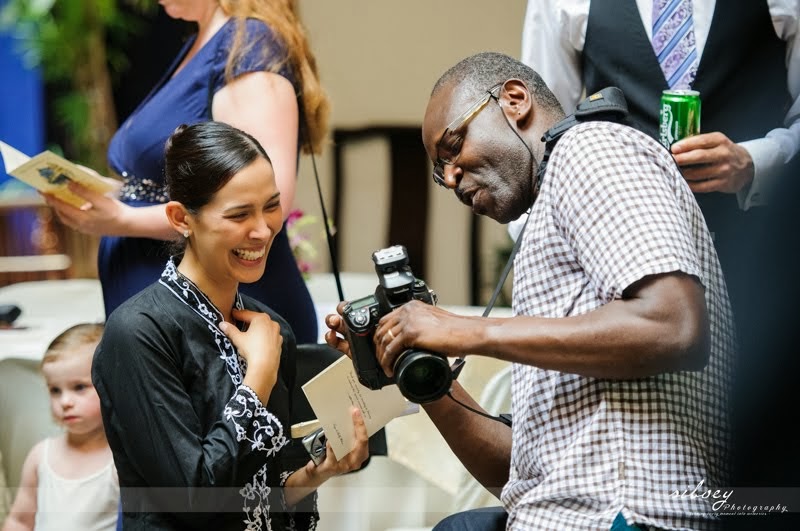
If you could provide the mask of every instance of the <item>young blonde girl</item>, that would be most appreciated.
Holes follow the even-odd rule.
[[[42,371],[49,391],[51,411],[55,421],[65,429],[61,434],[41,441],[34,446],[27,456],[23,466],[20,488],[2,531],[33,530],[112,530],[116,525],[119,488],[111,452],[103,428],[99,399],[90,379],[93,354],[103,332],[103,324],[78,324],[64,331],[49,345],[42,362]]]

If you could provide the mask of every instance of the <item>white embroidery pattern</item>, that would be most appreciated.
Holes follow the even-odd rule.
[[[242,383],[243,375],[246,371],[246,361],[240,356],[225,334],[219,329],[218,324],[224,320],[222,314],[197,286],[190,280],[177,271],[174,260],[170,257],[159,282],[166,287],[182,302],[188,306],[206,322],[209,331],[213,334],[215,343],[220,353],[220,357],[226,365],[226,369],[234,384],[238,386]],[[238,309],[242,309],[243,305],[239,294],[237,294],[234,306]]]
[[[252,389],[245,385],[240,385],[236,393],[223,412],[225,419],[233,422],[236,428],[237,441],[246,440],[251,443],[251,449],[267,452],[268,457],[275,455],[282,447],[289,443],[285,436],[282,425],[278,419],[264,407],[258,397]],[[236,404],[240,405],[241,409],[235,408]],[[236,420],[243,420],[242,424]]]
[[[246,362],[218,326],[223,320],[222,314],[193,282],[178,272],[173,259],[170,258],[159,282],[172,292],[178,299],[195,311],[207,324],[207,328],[211,332],[227,371],[237,389],[234,395],[228,403],[223,412],[224,419],[234,424],[237,441],[249,441],[252,450],[266,452],[267,458],[276,455],[289,441],[284,434],[284,429],[278,418],[269,412],[252,389],[242,383],[247,367]],[[271,490],[267,483],[267,468],[266,463],[240,491],[244,499],[243,510],[245,517],[244,521],[246,531],[271,530],[269,495]],[[239,309],[243,308],[241,298],[237,292],[235,307]]]
[[[295,471],[284,471],[280,473],[280,486],[282,487],[281,494],[282,503],[285,509],[290,507],[285,498],[285,485],[287,480]],[[294,513],[289,510],[289,519],[287,531],[296,531],[298,528]],[[310,516],[307,529],[312,530],[316,529],[318,519],[314,516]],[[316,496],[316,493],[312,493],[311,496]]]
[[[271,521],[269,517],[269,509],[270,507],[268,499],[271,490],[267,483],[267,467],[265,463],[261,468],[254,476],[252,483],[248,483],[239,491],[245,501],[243,508],[245,515],[244,523],[246,524],[246,531],[258,531],[262,529],[262,522],[266,522],[266,530],[271,530]],[[247,501],[255,502],[254,504],[248,505]]]

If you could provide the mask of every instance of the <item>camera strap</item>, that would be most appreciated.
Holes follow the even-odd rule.
[[[624,95],[618,87],[607,87],[587,97],[576,106],[576,111],[556,124],[545,132],[541,139],[545,144],[545,150],[535,176],[534,193],[534,203],[538,194],[551,154],[560,138],[571,128],[581,122],[597,120],[620,122],[628,113],[627,105]],[[513,265],[514,259],[521,246],[522,239],[530,217],[532,206],[528,209],[526,219],[513,247],[488,304],[482,315],[486,318],[493,308]]]
[[[340,302],[344,300],[344,295],[333,242],[333,237],[329,225],[329,221],[323,197],[314,153],[309,134],[310,128],[303,105],[302,99],[297,95],[297,101],[299,112],[299,119],[301,124],[299,133],[308,147],[311,158],[321,210],[329,252],[331,259],[331,266],[335,281]],[[207,99],[208,117],[209,121],[214,119],[211,111],[214,93],[213,92],[214,82],[212,73],[209,78]]]
[[[496,302],[508,276],[513,266],[515,256],[520,249],[524,233],[530,218],[530,209],[528,209],[525,222],[515,242],[511,252],[488,304],[482,314],[482,317],[488,317]],[[455,381],[462,371],[466,361],[463,357],[457,357],[451,366],[452,377]],[[545,166],[545,160],[538,166],[535,189],[535,194],[538,194],[538,188]]]
[[[626,100],[622,91],[616,87],[607,87],[587,97],[578,104],[574,113],[557,123],[545,132],[541,139],[545,144],[545,150],[535,176],[534,193],[534,203],[538,194],[547,166],[550,157],[558,141],[568,130],[579,123],[587,121],[600,120],[620,122],[628,113]],[[513,247],[488,304],[482,315],[487,318],[495,304],[513,266],[515,257],[520,248],[533,205],[527,211],[526,219]],[[463,367],[464,359],[459,357],[453,365],[461,361],[457,369],[459,373]]]
[[[340,302],[345,300],[333,239],[333,236],[330,228],[329,219],[325,205],[313,147],[309,151],[320,205],[328,248],[331,261],[331,268],[337,288],[337,292]],[[308,133],[309,127],[299,98],[298,102],[305,127],[303,130],[306,141],[310,147],[310,138]]]
[[[534,188],[534,202],[538,194],[550,156],[560,138],[571,128],[581,122],[599,120],[620,122],[628,115],[627,102],[621,89],[612,86],[603,89],[587,97],[578,104],[574,113],[557,123],[545,132],[541,140],[545,143],[545,150],[536,172]],[[336,258],[332,235],[329,224],[313,149],[310,153],[315,181],[324,222],[326,238],[331,259],[331,265],[340,301],[345,301]],[[513,265],[515,257],[520,248],[527,225],[530,219],[531,206],[527,212],[526,220],[517,238],[492,295],[482,315],[487,318],[496,302]],[[457,379],[465,363],[465,359],[459,356],[451,366],[453,379]],[[308,125],[306,121],[305,135],[308,142]]]
[[[579,102],[574,113],[556,124],[543,135],[542,140],[545,144],[545,151],[537,170],[534,188],[534,201],[538,193],[549,158],[556,144],[566,131],[581,122],[594,120],[621,121],[628,113],[627,102],[621,89],[612,86],[602,89]],[[313,171],[325,229],[326,239],[331,260],[331,267],[340,301],[345,300],[332,235],[328,221],[328,217],[322,192],[320,180],[313,150],[310,151]],[[488,316],[497,300],[513,264],[514,258],[521,244],[521,238],[527,225],[527,219],[517,239],[491,298],[483,314],[484,317]],[[458,358],[453,364],[454,378],[459,374],[464,362],[462,358]],[[301,113],[306,126],[303,130],[306,141],[310,142],[308,135],[308,125],[301,105]]]
[[[628,114],[627,102],[621,89],[614,87],[607,87],[587,97],[576,106],[576,111],[556,124],[545,132],[541,139],[545,144],[545,150],[535,176],[533,196],[533,202],[537,198],[549,159],[558,141],[569,129],[581,122],[600,120],[618,122],[622,121]],[[482,315],[488,317],[495,304],[513,266],[515,257],[520,248],[533,206],[533,203],[527,210],[526,219],[512,249],[492,295]],[[510,426],[512,423],[511,414],[501,414],[497,416],[488,415],[472,408],[456,399],[451,393],[447,393],[449,397],[457,403],[475,413]],[[453,380],[457,379],[465,364],[465,359],[459,356],[451,366]]]

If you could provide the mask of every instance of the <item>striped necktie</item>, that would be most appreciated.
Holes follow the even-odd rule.
[[[693,23],[691,0],[653,0],[652,39],[653,48],[670,89],[689,89],[695,78],[698,62]]]

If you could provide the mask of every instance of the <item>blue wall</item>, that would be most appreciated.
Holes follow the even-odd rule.
[[[25,68],[19,53],[20,42],[8,33],[0,33],[0,139],[29,155],[35,155],[44,149],[44,132],[43,85],[38,71]],[[10,177],[0,170],[0,189],[10,185],[9,181]],[[7,0],[0,0],[0,9],[4,6]]]
[[[0,139],[29,155],[34,155],[44,150],[45,136],[45,127],[43,103],[43,85],[38,71],[25,68],[19,53],[20,43],[9,34],[0,32]],[[23,210],[3,217],[0,221],[0,230],[14,235],[14,249],[8,250],[15,254],[32,254],[36,252],[35,247],[30,237],[36,215],[31,210]],[[9,198],[23,194],[36,194],[32,188],[5,174],[0,164],[0,196]],[[0,10],[6,4],[7,0],[0,0]]]

